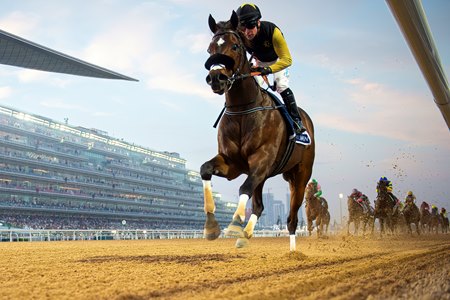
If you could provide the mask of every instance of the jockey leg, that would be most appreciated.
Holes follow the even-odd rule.
[[[280,94],[290,115],[291,115],[294,121],[295,133],[297,134],[301,134],[305,129],[302,123],[301,119],[293,92],[289,87],[282,92]]]

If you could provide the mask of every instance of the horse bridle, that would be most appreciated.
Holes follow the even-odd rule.
[[[245,60],[241,58],[240,60],[239,67],[235,70],[231,76],[227,78],[227,91],[229,91],[232,87],[235,81],[238,80],[244,79],[252,76],[252,74],[241,74],[240,71],[243,67],[244,61]],[[245,46],[240,36],[236,31],[230,30],[224,30],[214,34],[213,39],[214,39],[219,36],[222,36],[227,34],[231,34],[238,38],[239,44],[238,46],[241,51],[244,51],[243,55],[245,55]],[[225,55],[220,53],[216,53],[211,56],[210,57],[205,64],[205,67],[215,55],[220,55],[227,56]]]

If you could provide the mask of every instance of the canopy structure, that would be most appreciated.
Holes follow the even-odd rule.
[[[118,73],[86,62],[27,40],[4,31],[0,29],[0,64],[8,65],[44,71],[69,74],[74,75],[110,79],[117,79],[133,81],[138,81],[138,80]]]
[[[437,48],[434,43],[433,37],[430,29],[420,0],[386,0],[398,24],[401,29],[406,40],[432,92],[436,104],[440,110],[449,129],[450,129],[450,92],[447,79],[440,60]]]

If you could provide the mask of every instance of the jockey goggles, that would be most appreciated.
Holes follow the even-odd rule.
[[[240,25],[241,30],[247,29],[251,30],[255,28],[257,26],[258,22],[258,20],[251,20],[253,21],[241,22]]]

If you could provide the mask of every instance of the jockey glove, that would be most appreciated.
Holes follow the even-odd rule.
[[[272,73],[272,69],[269,67],[252,67],[251,70],[253,72],[260,72],[260,75],[264,76],[265,75],[271,74]]]

